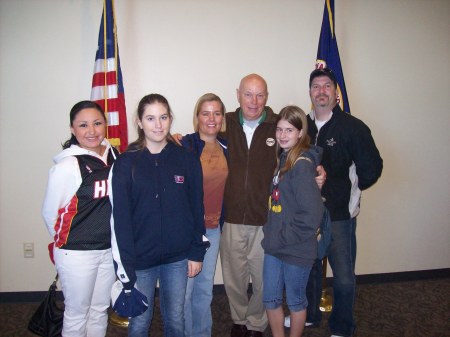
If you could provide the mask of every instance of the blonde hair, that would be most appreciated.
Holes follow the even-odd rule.
[[[194,109],[193,120],[193,124],[195,132],[199,132],[198,120],[198,116],[201,110],[203,103],[215,101],[219,103],[221,108],[221,112],[222,116],[224,116],[226,112],[225,106],[220,97],[215,94],[211,93],[206,93],[199,98],[196,104]],[[221,132],[225,132],[226,128],[225,117],[222,122]]]

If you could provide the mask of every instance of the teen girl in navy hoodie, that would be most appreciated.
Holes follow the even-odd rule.
[[[151,94],[142,98],[137,110],[138,138],[118,159],[113,167],[111,177],[113,214],[112,225],[112,245],[117,275],[126,289],[136,288],[148,297],[149,309],[141,315],[130,319],[128,330],[128,336],[147,336],[152,319],[155,290],[158,280],[162,315],[164,323],[165,336],[183,337],[184,331],[184,314],[183,310],[187,278],[197,275],[201,270],[203,258],[209,243],[203,240],[205,231],[203,199],[203,180],[199,158],[174,142],[169,132],[173,117],[168,101],[160,94]]]

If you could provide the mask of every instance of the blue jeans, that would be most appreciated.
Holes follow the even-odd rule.
[[[290,311],[296,312],[305,310],[308,304],[306,296],[306,286],[311,267],[307,267],[289,264],[269,254],[265,254],[264,257],[263,280],[263,302],[266,309],[275,309],[281,306],[283,301],[283,290],[286,289],[286,301]]]
[[[216,265],[219,250],[220,236],[220,228],[210,229],[207,228],[205,235],[210,242],[210,246],[205,255],[201,271],[195,278],[188,278],[186,291],[184,311],[185,313],[185,337],[210,337],[212,329],[211,303],[213,295],[213,288]]]
[[[356,218],[346,220],[336,221],[332,221],[332,240],[329,249],[328,258],[333,274],[333,308],[328,322],[331,332],[336,335],[349,336],[353,334],[355,327],[355,323],[353,315],[353,309],[355,297],[356,284],[355,273],[356,249]],[[308,308],[307,321],[314,323],[320,322],[321,316],[320,310],[318,310],[320,302],[322,266],[321,261],[317,261],[314,265],[308,282],[307,291],[308,300],[312,308]]]
[[[141,315],[131,319],[129,323],[128,332],[128,337],[147,337],[149,334],[149,330],[153,315],[155,289],[159,278],[160,307],[164,325],[164,337],[184,337],[184,302],[187,279],[187,260],[185,259],[180,261],[168,264],[159,265],[145,270],[136,270],[137,277],[136,288],[147,296],[149,305],[148,310]]]

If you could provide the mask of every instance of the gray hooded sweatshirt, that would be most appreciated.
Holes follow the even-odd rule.
[[[279,178],[278,186],[273,182],[267,223],[263,226],[264,236],[262,244],[266,254],[274,256],[287,263],[302,266],[312,266],[317,256],[317,240],[315,234],[320,225],[324,210],[323,202],[319,188],[315,180],[316,174],[316,168],[320,163],[322,156],[322,148],[312,145],[309,150],[303,153],[300,157],[305,157],[310,159],[298,159],[292,168]],[[284,165],[288,153],[282,152],[280,159],[280,168]],[[273,199],[273,191],[278,187],[278,200]],[[274,182],[277,180],[275,175]]]

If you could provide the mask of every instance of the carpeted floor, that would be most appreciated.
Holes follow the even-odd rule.
[[[380,284],[366,284],[358,285],[355,312],[357,327],[354,337],[450,337],[450,277],[429,280],[402,282],[392,282]],[[35,336],[26,330],[27,323],[32,314],[37,307],[39,303],[0,303],[0,336],[16,337],[23,336]],[[212,307],[214,323],[212,337],[229,337],[229,330],[232,324],[226,294],[218,294],[214,296]],[[328,314],[325,314],[321,326],[317,328],[306,328],[303,337],[330,337],[327,322]],[[162,324],[157,301],[157,306],[151,330],[149,336],[162,337]],[[107,333],[107,337],[118,337],[127,336],[126,328],[114,326],[110,324]],[[270,327],[266,329],[264,336],[271,337]]]

